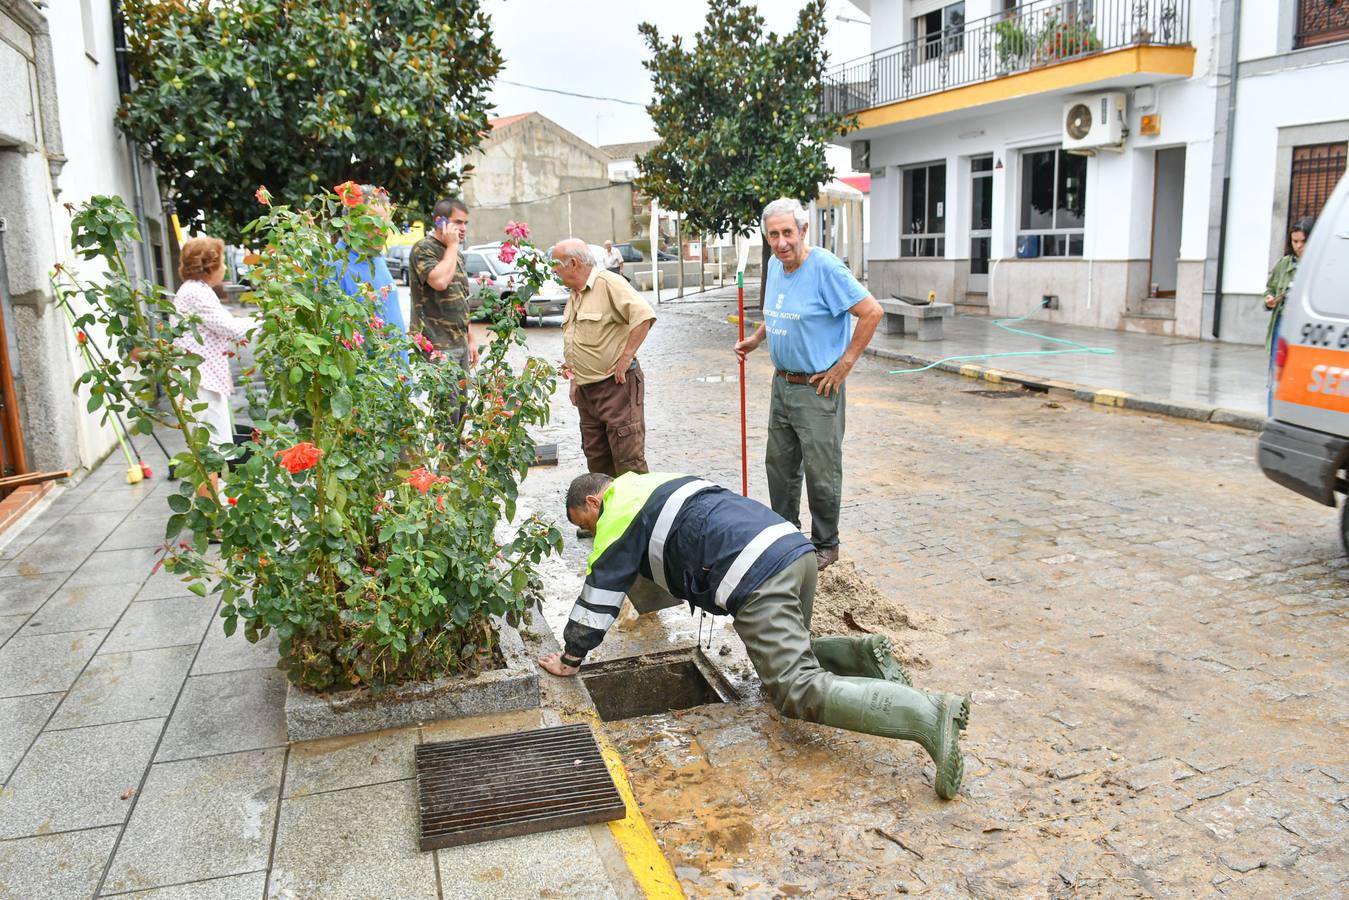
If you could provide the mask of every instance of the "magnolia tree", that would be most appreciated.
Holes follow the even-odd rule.
[[[256,192],[264,214],[243,229],[261,250],[252,261],[258,325],[251,339],[265,388],[249,397],[255,426],[249,441],[235,449],[214,446],[197,418],[200,357],[182,350],[174,341],[200,328],[194,317],[175,318],[171,297],[129,276],[122,249],[139,238],[135,219],[118,198],[96,197],[73,214],[73,244],[85,259],[104,258],[111,274],[104,284],[86,283],[69,271],[58,272],[59,294],[67,307],[78,293],[89,311],[75,319],[77,330],[101,322],[117,351],[81,378],[91,392],[90,408],[126,414],[143,434],[159,427],[182,431],[187,449],[173,460],[183,482],[171,495],[163,564],[186,579],[196,594],[221,593],[224,632],[242,631],[252,642],[274,630],[290,681],[311,690],[384,685],[490,668],[496,645],[493,616],[517,623],[526,615],[537,562],[561,548],[561,532],[536,517],[515,521],[517,490],[536,454],[525,427],[546,422],[556,373],[549,363],[529,356],[517,367],[507,359],[522,344],[513,310],[489,307],[493,340],[472,373],[437,353],[420,334],[404,335],[379,319],[373,287],[366,296],[350,297],[338,285],[337,239],[364,257],[377,253],[387,223],[363,204],[354,185],[342,185],[299,208],[275,204],[265,188]],[[505,253],[519,252],[526,282],[517,299],[525,302],[549,273],[523,225],[513,225]],[[234,465],[218,489],[210,476]],[[166,395],[163,407],[152,405],[157,387]],[[503,519],[514,523],[503,540],[498,525]]]
[[[827,56],[823,46],[826,6],[824,0],[810,0],[801,7],[795,28],[781,35],[769,32],[755,5],[744,0],[710,0],[705,26],[688,46],[679,35],[666,40],[651,22],[638,27],[650,53],[643,64],[650,74],[655,101],[647,108],[660,142],[639,160],[638,188],[659,200],[661,207],[682,212],[692,232],[747,235],[757,224],[766,203],[783,195],[807,203],[815,197],[819,185],[834,177],[825,152],[831,140],[855,127],[855,117],[821,113],[820,96]],[[765,240],[761,253],[766,272],[769,250]]]
[[[493,40],[490,19],[478,0],[174,0],[122,0],[130,78],[117,119],[122,130],[150,152],[185,221],[205,212],[219,236],[232,239],[256,214],[243,185],[267,184],[284,197],[298,198],[350,177],[386,187],[403,210],[429,212],[437,199],[453,194],[464,172],[452,163],[474,151],[488,132],[487,99],[503,59]]]

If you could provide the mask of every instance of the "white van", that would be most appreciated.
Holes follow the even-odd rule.
[[[1336,494],[1349,493],[1349,346],[1349,175],[1341,179],[1314,227],[1287,298],[1275,346],[1275,367],[1271,417],[1266,421],[1259,441],[1258,460],[1267,477],[1305,496],[1329,506],[1336,506]],[[1342,542],[1349,553],[1349,501],[1341,508],[1340,527]]]

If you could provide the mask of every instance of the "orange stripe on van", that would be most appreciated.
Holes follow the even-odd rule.
[[[1275,396],[1279,401],[1341,412],[1349,412],[1349,351],[1289,344],[1288,357]]]

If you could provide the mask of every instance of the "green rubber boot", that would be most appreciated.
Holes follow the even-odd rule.
[[[959,747],[959,733],[968,723],[969,699],[959,695],[929,693],[888,681],[837,676],[832,680],[819,721],[823,724],[869,734],[916,742],[926,750],[936,766],[935,789],[939,797],[948,801],[958,792],[963,776],[963,759]]]
[[[872,634],[864,637],[838,636],[828,636],[812,639],[812,649],[822,668],[836,675],[880,679],[912,687],[912,682],[908,672],[894,656],[889,638],[883,635]]]

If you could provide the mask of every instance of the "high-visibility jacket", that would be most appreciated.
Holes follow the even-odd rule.
[[[567,655],[579,659],[600,644],[619,611],[624,597],[639,577],[650,579],[673,596],[709,613],[734,615],[748,596],[767,578],[814,549],[811,543],[798,529],[761,504],[694,476],[655,473],[647,474],[627,473],[614,480],[605,492],[582,591],[573,608],[563,634]]]

